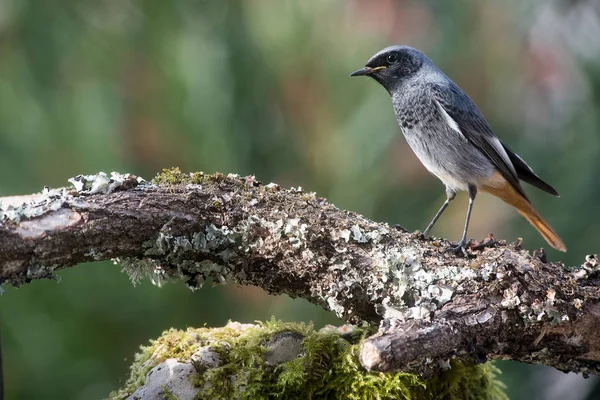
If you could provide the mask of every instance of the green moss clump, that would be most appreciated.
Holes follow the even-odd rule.
[[[185,331],[169,330],[147,347],[143,347],[140,355],[136,356],[131,375],[124,388],[110,395],[110,399],[123,399],[130,395],[143,383],[148,370],[167,359],[176,358],[185,363],[200,347],[209,346],[221,356],[221,362],[218,367],[209,369],[193,378],[193,384],[201,390],[197,398],[224,399],[287,399],[292,398],[361,400],[366,399],[390,400],[394,399],[418,400],[422,399],[457,400],[505,400],[503,386],[497,379],[498,370],[491,364],[469,365],[453,362],[450,370],[428,380],[414,374],[404,372],[386,373],[375,373],[364,371],[358,359],[360,341],[370,332],[365,328],[355,328],[351,335],[342,335],[334,329],[316,331],[312,325],[272,320],[265,323],[250,326],[232,323],[222,328],[190,328]],[[297,358],[274,366],[264,361],[266,345],[275,335],[284,332],[292,333],[303,339],[301,352]]]
[[[197,184],[220,183],[230,179],[233,184],[234,179],[227,176],[221,173],[209,174],[202,172],[184,173],[177,167],[167,169],[163,169],[152,181],[153,184],[163,186],[182,184]]]
[[[498,378],[501,371],[491,362],[474,366],[465,365],[459,362],[451,362],[452,368],[442,374],[432,378],[427,382],[428,390],[431,399],[435,400],[452,399],[474,400],[485,399],[498,399],[507,400],[508,398],[504,392],[505,386]],[[481,397],[484,393],[487,397]]]
[[[180,400],[171,392],[170,388],[169,390],[166,386],[163,386],[162,398],[165,400]]]
[[[167,169],[163,169],[161,173],[157,174],[157,175],[152,181],[153,184],[160,185],[173,185],[183,183],[189,183],[190,178],[189,174],[185,174],[177,167]]]

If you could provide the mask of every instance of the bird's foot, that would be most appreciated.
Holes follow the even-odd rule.
[[[469,246],[471,250],[477,251],[482,250],[486,248],[493,248],[503,244],[503,242],[496,240],[494,236],[490,233],[486,238],[481,241],[473,241]]]
[[[417,230],[411,233],[411,237],[414,239],[421,239],[421,240],[425,239],[430,239],[428,236],[421,232]]]
[[[456,256],[461,256],[467,258],[469,257],[469,253],[467,252],[467,248],[469,247],[471,240],[465,241],[467,240],[461,240],[461,242],[459,242],[457,246],[452,246],[452,245],[445,248],[444,253],[451,253],[455,255]]]
[[[408,233],[409,231],[405,228],[403,227],[399,224],[395,224],[391,226],[391,228],[399,231],[402,232]]]

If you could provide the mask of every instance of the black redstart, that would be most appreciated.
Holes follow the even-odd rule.
[[[448,205],[455,197],[457,190],[466,190],[469,194],[469,203],[463,235],[458,245],[447,249],[459,254],[466,254],[466,240],[471,210],[478,190],[489,192],[511,205],[533,225],[553,248],[562,251],[567,251],[564,242],[533,207],[520,184],[520,179],[558,197],[556,190],[539,178],[523,159],[512,151],[498,139],[474,102],[426,56],[414,48],[399,45],[385,48],[373,56],[362,69],[354,72],[351,76],[369,76],[381,84],[391,96],[397,120],[408,143],[426,169],[441,180],[445,184],[447,199],[423,233],[426,237]]]

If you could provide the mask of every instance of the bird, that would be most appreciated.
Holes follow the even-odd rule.
[[[423,233],[427,237],[435,224],[459,191],[468,191],[469,201],[462,238],[457,246],[449,246],[444,251],[467,256],[467,234],[474,201],[479,191],[490,193],[512,206],[529,222],[534,226],[551,247],[560,251],[567,251],[564,242],[532,205],[520,182],[526,182],[554,196],[559,196],[557,191],[538,176],[528,164],[497,137],[479,109],[467,94],[436,66],[431,59],[417,49],[403,45],[394,45],[383,49],[371,57],[364,67],[350,74],[350,76],[366,76],[372,78],[384,87],[391,97],[397,121],[407,142],[425,168],[445,184],[446,199]]]

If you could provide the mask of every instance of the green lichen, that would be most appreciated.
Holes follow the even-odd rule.
[[[506,399],[502,385],[497,378],[498,371],[492,364],[470,365],[453,362],[451,369],[437,376],[427,380],[417,375],[404,372],[384,373],[367,372],[361,366],[358,360],[360,340],[370,333],[369,328],[353,328],[351,334],[343,334],[337,329],[314,330],[313,325],[272,321],[249,326],[233,322],[222,328],[190,328],[185,331],[171,329],[142,349],[131,368],[131,376],[123,388],[110,394],[111,399],[125,399],[144,383],[146,374],[155,366],[171,357],[187,363],[197,350],[208,345],[219,354],[221,361],[217,367],[210,368],[192,378],[193,385],[201,390],[197,398],[223,399],[284,399],[293,398],[324,399],[445,399],[477,399],[500,400]],[[267,351],[267,344],[284,332],[303,338],[302,351],[295,359],[275,365],[265,362],[264,357]]]

